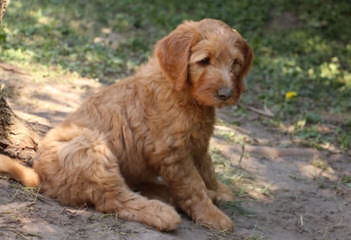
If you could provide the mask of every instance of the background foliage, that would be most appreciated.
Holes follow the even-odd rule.
[[[68,71],[96,79],[104,83],[111,83],[117,79],[130,74],[152,54],[152,47],[156,40],[163,36],[184,20],[198,20],[204,18],[216,18],[224,21],[238,30],[248,41],[254,50],[255,58],[253,69],[247,80],[248,90],[242,101],[244,105],[234,110],[239,118],[245,118],[247,109],[243,106],[269,109],[276,115],[271,119],[261,119],[264,124],[281,130],[301,140],[301,143],[318,148],[334,148],[344,151],[351,150],[351,17],[351,3],[347,0],[234,0],[215,1],[211,0],[192,1],[160,0],[96,0],[92,1],[76,0],[18,0],[11,2],[0,30],[0,61],[13,63],[25,67],[30,71],[41,71],[44,67],[49,72],[59,73]]]

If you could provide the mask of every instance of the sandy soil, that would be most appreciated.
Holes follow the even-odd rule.
[[[214,232],[193,223],[185,216],[179,228],[173,233],[161,233],[138,223],[124,221],[113,215],[102,214],[88,208],[74,208],[60,205],[55,201],[22,186],[4,176],[0,176],[0,239],[82,239],[165,240],[178,240],[182,239],[197,240],[234,239],[257,240],[314,240],[346,240],[351,239],[351,185],[346,183],[351,174],[351,156],[342,153],[320,152],[299,147],[294,139],[276,129],[271,128],[262,121],[262,117],[252,112],[239,119],[230,107],[218,111],[218,122],[214,136],[211,142],[211,150],[219,178],[229,184],[237,195],[237,202],[221,205],[222,209],[233,218],[236,228],[233,233]],[[35,76],[21,72],[0,68],[0,83],[8,93],[11,106],[19,115],[28,120],[41,122],[45,124],[52,125],[62,120],[69,112],[74,110],[84,98],[100,86],[95,80],[62,75],[63,81],[49,79],[37,81]]]

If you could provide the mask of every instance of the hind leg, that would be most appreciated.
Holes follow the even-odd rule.
[[[61,202],[65,204],[75,205],[90,204],[94,205],[97,210],[103,212],[115,212],[123,219],[141,222],[158,229],[166,231],[175,229],[180,222],[180,218],[174,208],[157,200],[150,200],[130,190],[123,178],[119,170],[118,161],[109,149],[103,137],[100,133],[85,129],[78,129],[71,128],[63,130],[58,129],[59,132],[52,132],[40,147],[39,156],[34,165],[42,180],[42,189],[49,195],[56,198]],[[62,139],[58,136],[63,133],[67,139]],[[70,140],[66,137],[71,134]]]
[[[121,192],[117,194],[113,192],[109,193],[105,193],[103,196],[103,200],[96,203],[96,210],[103,212],[117,212],[119,217],[128,220],[141,222],[148,225],[156,228],[161,231],[167,231],[174,230],[181,221],[180,217],[172,207],[160,201],[156,200],[150,200],[135,193],[129,190],[123,189],[123,193]]]

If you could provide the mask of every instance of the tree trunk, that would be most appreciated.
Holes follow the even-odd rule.
[[[27,165],[31,166],[33,158],[37,149],[38,143],[44,134],[48,131],[49,127],[38,123],[31,123],[27,122],[16,115],[12,110],[6,101],[3,92],[0,88],[0,153],[7,155],[13,158],[17,158]],[[0,25],[5,12],[10,0],[0,0]]]
[[[7,8],[9,1],[10,0],[0,0],[0,24],[1,24],[3,16],[4,16],[6,8]]]
[[[32,165],[32,160],[37,149],[38,143],[42,137],[49,129],[49,127],[38,123],[31,123],[27,122],[16,115],[12,110],[6,101],[3,95],[0,90],[0,152],[11,157],[19,159],[23,162],[30,166]]]

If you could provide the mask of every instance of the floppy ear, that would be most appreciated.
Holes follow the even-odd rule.
[[[183,89],[186,83],[188,76],[188,66],[190,55],[191,48],[196,40],[196,36],[197,34],[194,27],[194,23],[188,22],[183,24],[178,27],[172,32],[167,36],[162,39],[156,44],[155,51],[155,55],[157,59],[162,70],[166,75],[174,84],[175,90],[179,91]]]
[[[254,55],[253,56],[253,52],[251,48],[244,39],[243,41],[243,43],[241,46],[241,50],[244,56],[244,60],[243,67],[240,73],[239,78],[240,79],[239,86],[239,92],[242,93],[245,91],[244,80],[244,79],[248,73],[251,67]]]
[[[245,42],[242,48],[242,52],[243,50],[245,60],[244,67],[241,74],[243,79],[246,75],[247,75],[251,67],[253,58],[254,57],[253,52],[251,48],[247,43],[248,42],[244,41]]]

